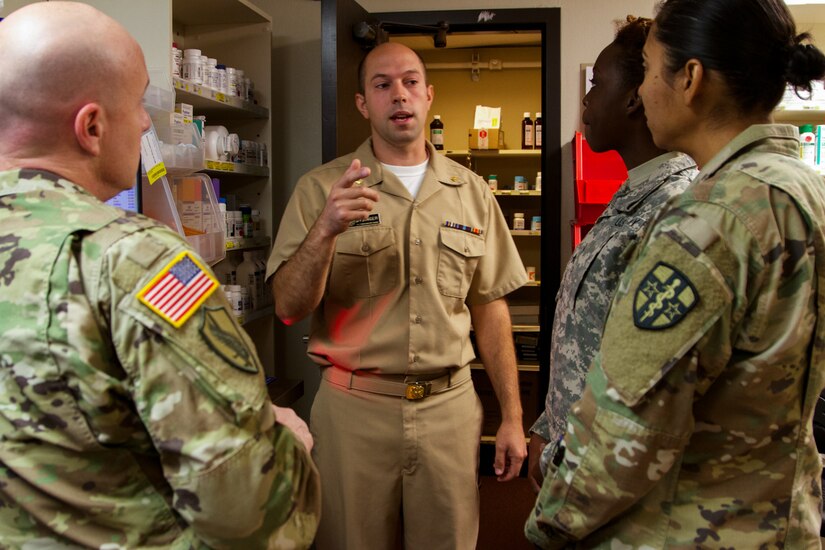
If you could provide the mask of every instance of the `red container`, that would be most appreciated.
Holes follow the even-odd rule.
[[[573,247],[577,246],[586,233],[602,213],[618,188],[627,178],[627,170],[621,156],[615,151],[610,151],[603,153],[596,153],[591,150],[581,132],[576,132],[573,140],[574,154],[575,204],[575,213],[576,219],[571,222],[573,235]]]

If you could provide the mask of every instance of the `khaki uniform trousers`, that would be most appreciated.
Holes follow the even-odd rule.
[[[482,406],[470,379],[447,390],[416,401],[346,388],[322,379],[311,413],[310,426],[315,442],[313,453],[321,475],[322,513],[316,543],[318,550],[379,550],[396,548],[397,529],[403,524],[403,539],[406,550],[474,549],[477,541],[479,516],[478,467],[482,414]]]

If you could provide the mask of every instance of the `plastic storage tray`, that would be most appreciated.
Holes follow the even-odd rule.
[[[213,265],[223,259],[226,253],[225,242],[225,226],[220,214],[211,179],[204,174],[193,174],[188,176],[174,177],[170,180],[164,177],[150,185],[147,179],[143,178],[144,213],[168,225],[185,237],[192,246],[206,262]]]
[[[174,114],[175,92],[150,85],[145,92],[143,101],[144,105],[152,120],[160,145],[164,163],[169,175],[184,175],[205,169],[203,140],[194,123],[172,124]]]

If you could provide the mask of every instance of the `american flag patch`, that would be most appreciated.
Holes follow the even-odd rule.
[[[206,272],[196,259],[188,252],[182,252],[145,286],[138,294],[138,300],[175,327],[181,327],[188,319],[219,285],[218,281]]]

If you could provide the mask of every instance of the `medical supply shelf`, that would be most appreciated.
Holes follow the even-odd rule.
[[[217,175],[235,175],[259,177],[269,177],[269,167],[257,165],[229,162],[211,160],[207,159],[203,171],[209,173],[213,173]]]
[[[165,110],[172,110],[175,103],[187,103],[193,106],[195,115],[206,115],[206,125],[233,124],[241,138],[262,142],[271,151],[271,116],[270,107],[272,72],[272,17],[249,0],[154,0],[150,2],[105,2],[96,0],[91,2],[123,24],[136,38],[143,49],[152,84],[175,94],[171,108],[167,102]],[[224,96],[210,89],[173,78],[171,67],[171,46],[174,41],[179,49],[198,48],[223,64],[241,69],[254,83],[254,102]],[[237,204],[247,204],[260,212],[262,231],[267,237],[265,244],[253,243],[255,248],[269,247],[273,218],[271,171],[269,167],[234,165],[228,166],[200,166],[198,170],[221,180],[221,192],[236,194]],[[268,387],[275,402],[282,405],[293,402],[303,394],[303,381],[290,381],[282,378],[285,366],[276,363],[274,345],[274,315],[269,307],[256,319],[248,320],[244,327],[254,342],[266,373],[279,377],[276,388]],[[225,251],[232,256],[251,247],[245,245]]]
[[[542,212],[542,189],[534,189],[536,172],[541,171],[541,150],[505,149],[497,150],[451,149],[441,152],[447,157],[469,168],[487,180],[490,174],[498,175],[498,188],[492,191],[510,228],[515,211],[524,213],[527,229],[510,230],[524,266],[536,267],[536,281],[530,281],[507,297],[511,308],[511,317],[515,308],[526,308],[531,310],[535,323],[526,324],[513,321],[512,329],[515,340],[526,337],[535,341],[529,361],[520,356],[521,352],[517,344],[517,367],[519,375],[520,396],[524,413],[525,437],[533,421],[541,399],[540,383],[539,340],[541,329],[539,312],[541,300],[541,253],[542,231],[528,229],[532,216],[540,216]],[[474,383],[482,402],[485,420],[482,429],[482,443],[493,442],[500,418],[497,398],[481,362],[479,358],[471,364]],[[516,175],[524,176],[528,182],[530,189],[514,189],[514,180]]]
[[[256,104],[241,99],[237,97],[227,95],[212,89],[173,77],[173,85],[176,91],[177,101],[187,103],[193,106],[196,112],[208,116],[219,116],[228,115],[235,119],[250,118],[269,119],[269,110]]]

